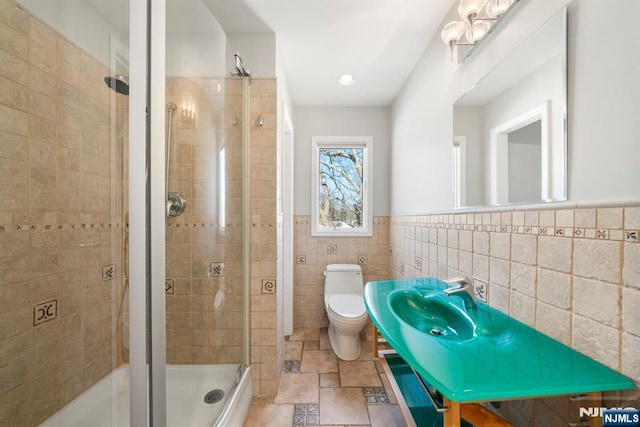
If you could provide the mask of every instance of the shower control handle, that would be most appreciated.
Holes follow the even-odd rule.
[[[166,212],[167,216],[178,216],[182,214],[186,209],[187,203],[185,197],[181,193],[175,192],[169,192],[166,203]]]

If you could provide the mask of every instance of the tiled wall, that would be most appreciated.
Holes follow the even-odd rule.
[[[324,299],[324,272],[327,265],[335,263],[360,264],[362,268],[364,282],[378,280],[388,280],[390,275],[389,264],[390,260],[389,217],[381,216],[374,216],[373,237],[311,237],[311,216],[295,216],[294,247],[294,327],[322,327],[328,325],[328,320],[325,314]]]
[[[391,223],[392,277],[434,276],[441,279],[461,275],[473,276],[476,293],[494,307],[618,371],[634,379],[640,381],[640,256],[640,209],[638,201],[628,201],[621,203],[548,205],[546,209],[498,209],[474,213],[457,213],[393,217]],[[567,423],[570,404],[564,399],[519,402],[505,406],[518,425],[547,425],[542,420]]]
[[[251,212],[251,358],[254,394],[258,396],[273,396],[277,393],[278,382],[283,363],[282,356],[283,340],[280,316],[282,316],[282,295],[281,282],[277,281],[278,275],[277,263],[279,251],[278,244],[282,239],[278,240],[281,220],[277,214],[277,87],[275,79],[251,79],[250,95],[251,109],[250,160],[251,186],[250,190]],[[263,115],[263,126],[257,126],[257,117]]]
[[[123,229],[122,207],[123,199],[121,175],[124,127],[110,127],[110,113],[117,112],[117,118],[126,117],[126,103],[107,88],[102,78],[110,74],[107,68],[10,0],[0,0],[0,184],[0,296],[0,426],[36,426],[112,370],[117,362],[113,327],[120,299],[116,297],[119,273],[122,266],[117,255],[121,249],[115,242],[122,241]],[[112,147],[118,158],[111,158]],[[109,104],[113,95],[117,105]],[[127,126],[119,120],[118,126]]]
[[[242,83],[240,79],[207,79],[167,78],[166,99],[177,106],[172,119],[171,150],[169,190],[183,194],[187,201],[187,207],[183,215],[168,218],[166,255],[167,347],[167,363],[183,364],[242,363],[242,197],[242,135],[241,130],[242,104]]]

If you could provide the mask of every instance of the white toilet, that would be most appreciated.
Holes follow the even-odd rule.
[[[359,334],[366,324],[368,319],[368,315],[365,308],[363,294],[363,280],[360,265],[342,264],[330,264],[325,268],[324,291],[325,307],[329,321],[328,333],[332,349],[339,358],[347,361],[357,359],[361,351],[361,347]]]

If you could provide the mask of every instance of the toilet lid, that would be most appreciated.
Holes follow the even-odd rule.
[[[348,294],[337,294],[330,297],[329,302],[329,308],[335,313],[341,316],[349,318],[354,318],[362,316],[366,311],[363,297],[358,295]]]

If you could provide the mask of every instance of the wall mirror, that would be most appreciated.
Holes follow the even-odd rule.
[[[501,62],[454,103],[453,113],[454,199],[455,207],[476,206],[490,206],[566,200],[567,130],[566,98],[567,52],[566,8],[563,8],[514,50]]]

